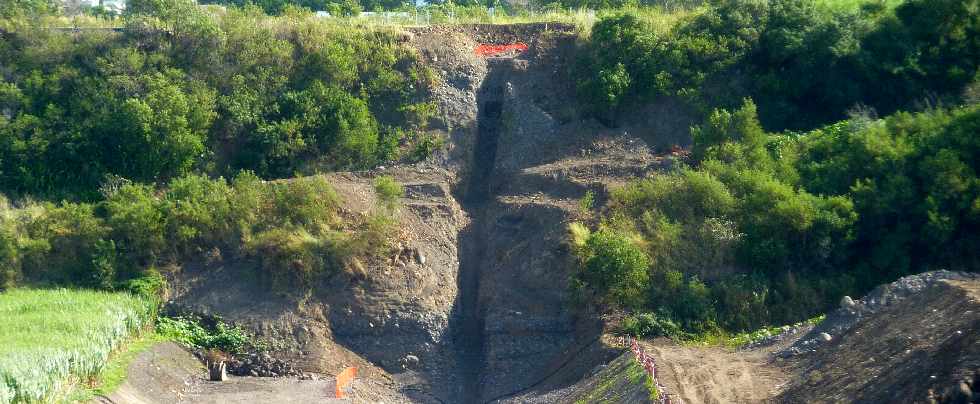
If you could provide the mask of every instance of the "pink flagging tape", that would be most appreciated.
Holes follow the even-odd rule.
[[[658,378],[658,374],[655,359],[651,356],[646,354],[633,337],[627,336],[624,341],[624,345],[628,344],[632,352],[635,359],[644,369],[656,386],[658,393],[658,402],[661,404],[671,404],[670,396],[667,392],[665,387]]]

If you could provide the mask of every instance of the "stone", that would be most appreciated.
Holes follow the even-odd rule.
[[[849,296],[845,296],[841,299],[840,306],[843,308],[853,308],[856,304],[854,300]]]
[[[410,368],[414,368],[418,366],[420,362],[420,360],[417,356],[413,355],[409,354],[411,355],[406,355],[403,360],[404,360],[405,365]]]
[[[209,378],[211,381],[220,382],[226,381],[227,379],[226,363],[223,361],[218,362],[209,362],[208,364]]]
[[[959,382],[957,394],[963,401],[968,402],[973,399],[973,393],[969,385],[964,382]]]
[[[827,333],[820,333],[819,335],[819,339],[824,342],[828,342],[832,340],[832,336]]]

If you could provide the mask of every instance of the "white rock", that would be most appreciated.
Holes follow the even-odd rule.
[[[856,304],[854,300],[849,296],[844,296],[841,300],[840,304],[842,308],[853,308]]]
[[[824,342],[828,342],[832,340],[832,336],[827,333],[820,333],[818,338]]]

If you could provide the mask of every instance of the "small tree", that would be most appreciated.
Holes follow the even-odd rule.
[[[404,187],[393,178],[390,176],[378,176],[374,182],[374,188],[380,203],[388,210],[392,212],[397,205],[398,199],[404,195]]]
[[[641,306],[649,286],[649,280],[648,269],[650,264],[647,255],[628,237],[608,229],[602,229],[592,234],[586,242],[586,246],[589,256],[586,260],[584,270],[580,275],[580,280],[603,298],[606,302],[627,308]]]

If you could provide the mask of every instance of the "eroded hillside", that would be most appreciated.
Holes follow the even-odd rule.
[[[669,166],[673,157],[656,155],[629,127],[614,131],[578,118],[570,73],[577,37],[572,26],[536,24],[531,25],[430,27],[414,30],[407,39],[439,76],[433,95],[440,111],[433,125],[449,139],[445,151],[424,163],[327,176],[342,198],[345,214],[364,214],[374,205],[371,179],[379,175],[391,176],[407,189],[397,214],[399,226],[390,252],[376,261],[359,263],[352,272],[332,276],[303,296],[276,293],[222,269],[239,263],[225,263],[205,268],[184,268],[173,280],[173,305],[251,325],[263,336],[282,342],[278,354],[306,371],[332,373],[351,363],[366,368],[365,376],[383,379],[414,401],[477,402],[507,397],[539,386],[545,378],[559,373],[574,381],[595,362],[605,359],[602,348],[585,358],[575,355],[596,344],[603,327],[594,313],[577,313],[567,283],[574,267],[565,240],[566,224],[584,214],[578,202],[588,191],[603,199],[608,187]],[[531,47],[526,53],[487,58],[472,53],[478,43],[506,43],[525,42]],[[652,130],[638,124],[638,133]]]
[[[600,206],[608,199],[610,188],[675,167],[684,154],[670,152],[689,143],[690,111],[668,100],[655,100],[613,129],[581,117],[571,74],[577,37],[572,26],[536,24],[517,26],[463,26],[418,28],[404,36],[438,77],[432,95],[439,111],[430,126],[444,135],[447,146],[426,162],[327,176],[342,198],[344,214],[363,215],[375,205],[372,178],[386,174],[406,186],[396,216],[398,227],[389,252],[324,281],[302,296],[277,292],[221,268],[239,263],[225,263],[205,268],[185,268],[173,276],[173,306],[221,316],[234,322],[248,324],[262,336],[279,341],[276,354],[305,371],[332,374],[349,365],[357,365],[388,401],[433,402],[545,402],[588,399],[596,394],[621,402],[644,399],[644,389],[621,377],[629,365],[624,356],[604,368],[597,367],[615,358],[617,351],[602,340],[604,322],[588,305],[577,305],[569,283],[577,265],[568,242],[567,225],[591,214],[579,201],[589,193]],[[901,338],[905,331],[889,329],[886,312],[849,331],[856,336],[862,326],[880,335],[874,339],[850,337],[821,348],[819,352],[785,359],[776,352],[790,342],[739,353],[656,344],[651,348],[666,364],[665,381],[677,399],[687,402],[831,401],[853,396],[886,400],[886,392],[832,371],[856,367],[854,351],[866,353],[878,338]],[[526,42],[529,51],[488,58],[475,55],[473,49],[481,43],[501,44]],[[966,380],[968,363],[941,379],[955,387],[933,387],[936,396],[954,397],[958,378]],[[890,367],[901,374],[888,376],[900,384],[931,375],[908,372],[909,362]],[[952,360],[973,347],[961,343],[937,348]],[[957,311],[960,303],[928,301],[914,307]],[[949,299],[972,290],[965,286],[921,298]],[[975,342],[976,326],[965,319],[961,331]],[[926,394],[918,390],[900,393],[920,397]],[[921,312],[916,319],[929,318],[929,312]],[[902,353],[886,352],[891,359]],[[935,328],[922,323],[920,330]]]

